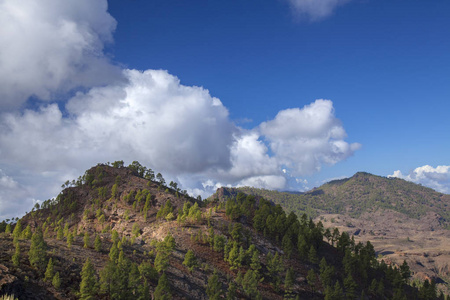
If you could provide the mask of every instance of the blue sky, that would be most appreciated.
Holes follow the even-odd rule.
[[[343,123],[351,141],[358,141],[364,146],[344,166],[334,167],[336,176],[343,169],[350,173],[359,170],[367,170],[384,176],[396,168],[406,171],[422,164],[448,164],[449,159],[450,99],[450,3],[443,1],[352,1],[335,9],[333,14],[322,20],[312,22],[307,18],[298,18],[284,1],[216,1],[212,4],[204,5],[204,1],[110,1],[110,12],[119,22],[111,51],[117,60],[132,68],[143,69],[165,69],[179,77],[183,84],[204,86],[228,107],[232,119],[238,121],[248,119],[253,121],[240,126],[251,127],[272,118],[279,110],[306,105],[319,98],[332,100],[338,117]]]
[[[20,5],[12,0],[2,0],[0,7],[0,217],[24,214],[34,203],[56,196],[64,180],[76,178],[95,163],[124,159],[126,163],[137,160],[176,181],[191,193],[206,196],[220,185],[247,185],[284,190],[302,190],[311,188],[333,178],[348,177],[360,170],[383,176],[393,175],[449,193],[450,105],[450,5],[449,1],[299,0],[227,1],[153,1],[135,0],[87,1],[25,0]]]
[[[253,120],[248,123],[239,123],[244,127],[251,127],[270,119],[280,110],[293,107],[300,107],[320,98],[332,100],[338,118],[342,121],[351,141],[360,142],[363,146],[351,159],[316,176],[325,179],[330,176],[349,176],[360,169],[380,175],[392,174],[393,168],[406,172],[426,164],[434,166],[448,164],[450,144],[450,101],[450,17],[450,3],[443,1],[352,1],[336,8],[332,15],[312,22],[308,16],[297,16],[284,1],[216,1],[205,6],[203,1],[110,1],[110,12],[120,22],[115,34],[115,43],[111,50],[116,59],[130,67],[140,69],[165,69],[178,76],[184,84],[204,86],[227,106],[234,121]]]

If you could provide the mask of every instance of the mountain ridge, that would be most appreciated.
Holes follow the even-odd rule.
[[[440,282],[443,290],[448,291],[450,279],[450,232],[449,227],[450,213],[450,196],[399,178],[389,178],[378,176],[365,172],[359,172],[351,177],[331,181],[302,194],[295,194],[248,187],[232,188],[223,188],[211,197],[235,196],[240,192],[253,195],[258,198],[264,198],[282,206],[288,212],[293,212],[300,216],[304,213],[318,221],[322,221],[325,227],[336,228],[355,236],[356,241],[373,243],[377,253],[387,259],[400,263],[406,259],[417,280],[427,278],[435,278]]]
[[[234,299],[336,299],[368,294],[371,299],[397,296],[401,299],[421,293],[435,294],[434,280],[418,290],[406,284],[409,276],[408,266],[376,262],[373,246],[369,243],[355,243],[348,234],[335,231],[329,236],[320,221],[316,222],[305,217],[299,218],[293,213],[287,213],[279,206],[265,200],[242,194],[224,201],[194,199],[182,191],[172,181],[167,187],[161,174],[156,175],[136,162],[126,168],[123,164],[99,165],[90,169],[77,180],[65,184],[65,188],[56,199],[46,201],[15,223],[0,223],[0,294],[13,294],[21,299],[148,299],[219,299],[223,297]]]
[[[313,217],[318,216],[317,212],[338,213],[348,213],[357,217],[371,208],[390,209],[405,214],[409,217],[418,219],[431,211],[442,215],[442,227],[450,225],[450,195],[444,194],[423,186],[398,178],[391,178],[374,175],[366,172],[357,172],[352,177],[333,180],[303,193],[281,192],[249,187],[231,188],[226,189],[240,191],[258,196],[262,196],[269,200],[277,199],[278,203],[282,204],[285,198],[298,202],[297,209],[287,205],[283,206],[289,211],[293,210],[299,215],[306,213]],[[216,193],[209,198],[218,197]]]

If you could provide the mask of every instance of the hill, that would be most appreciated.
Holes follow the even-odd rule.
[[[386,259],[399,263],[406,259],[412,270],[415,279],[435,278],[442,288],[447,291],[450,277],[450,233],[449,229],[450,211],[450,195],[439,193],[431,189],[397,178],[387,178],[360,172],[349,178],[332,181],[305,193],[297,194],[245,187],[236,189],[222,188],[212,197],[224,198],[232,197],[241,192],[264,198],[282,206],[288,212],[293,211],[299,216],[304,213],[318,221],[322,221],[325,227],[334,227],[355,236],[356,241],[366,242],[371,241],[375,247],[376,253]]]
[[[359,217],[365,213],[370,213],[379,210],[391,210],[403,214],[409,218],[420,219],[431,213],[438,213],[437,226],[443,228],[449,227],[450,221],[450,195],[443,194],[423,186],[397,178],[389,178],[377,176],[368,173],[360,172],[349,178],[331,181],[319,187],[305,193],[298,193],[282,192],[246,187],[235,189],[228,189],[229,194],[236,194],[240,191],[249,194],[260,196],[279,204],[289,211],[293,211],[299,215],[305,213],[310,216],[315,217],[322,213],[337,214],[344,214],[354,217]]]
[[[293,213],[287,214],[279,205],[241,193],[224,201],[194,199],[180,190],[173,181],[167,186],[161,174],[157,174],[135,162],[126,168],[121,161],[111,165],[99,165],[92,168],[76,181],[66,182],[65,188],[56,199],[48,200],[21,219],[0,223],[0,294],[10,294],[22,299],[219,299],[354,299],[358,297],[365,299],[436,299],[435,281],[428,281],[418,289],[408,285],[409,267],[405,264],[396,265],[376,260],[372,243],[355,243],[347,233],[326,230],[320,221],[316,223],[304,216],[299,218]]]

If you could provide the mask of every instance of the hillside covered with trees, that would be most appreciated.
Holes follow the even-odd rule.
[[[430,212],[438,213],[441,217],[440,222],[443,227],[449,228],[450,222],[450,195],[440,193],[423,186],[397,178],[390,178],[382,177],[363,172],[358,172],[353,177],[331,181],[319,187],[304,193],[298,193],[282,192],[246,187],[231,189],[225,193],[233,195],[240,191],[249,194],[260,196],[279,204],[288,211],[293,211],[298,215],[305,213],[311,217],[315,217],[322,213],[347,214],[353,217],[359,217],[364,213],[371,212],[381,209],[389,209],[404,214],[408,217],[418,219]]]
[[[214,198],[202,201],[191,197],[174,182],[167,184],[161,174],[157,174],[136,162],[127,167],[120,161],[110,164],[98,164],[76,180],[66,182],[57,198],[48,200],[20,219],[4,220],[0,226],[0,295],[12,295],[19,299],[328,299],[445,299],[444,295],[438,295],[435,281],[427,280],[417,286],[410,281],[411,272],[407,263],[395,264],[376,259],[374,247],[370,242],[356,242],[347,232],[326,229],[321,221],[315,222],[304,214],[299,216],[292,211],[286,212],[281,206],[263,198],[240,192],[225,199]]]

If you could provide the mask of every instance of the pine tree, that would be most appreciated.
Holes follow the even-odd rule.
[[[184,264],[188,269],[191,273],[197,264],[196,258],[195,255],[192,250],[188,250],[185,256],[185,258],[183,262],[183,266]]]
[[[51,281],[53,279],[54,275],[54,268],[52,260],[52,258],[50,258],[47,265],[47,268],[46,268],[44,280],[47,281]]]
[[[248,270],[243,279],[242,284],[243,289],[246,294],[251,298],[255,298],[258,292],[258,282],[259,284],[258,276],[257,272],[250,269],[251,270]]]
[[[350,275],[352,274],[348,274],[348,275],[344,280],[344,285],[346,293],[347,299],[350,300],[355,299],[356,295],[356,291],[357,285],[352,276]]]
[[[342,299],[343,297],[343,291],[340,283],[338,282],[340,281],[336,281],[334,288],[333,294],[336,300],[337,299]]]
[[[240,246],[239,250],[239,254],[237,260],[237,264],[239,267],[245,264],[246,258],[246,252],[242,246]]]
[[[6,234],[10,234],[11,232],[11,225],[9,222],[6,226],[5,231]]]
[[[94,247],[97,252],[100,252],[101,251],[101,247],[102,245],[101,240],[99,236],[100,235],[96,235],[96,237],[94,243]]]
[[[87,258],[84,264],[81,272],[80,295],[80,299],[82,300],[86,300],[95,299],[95,295],[97,290],[95,272],[94,268],[89,258]]]
[[[237,289],[235,284],[233,283],[235,282],[230,282],[229,285],[227,293],[227,295],[226,299],[229,300],[235,300],[236,298],[236,291],[237,293],[236,289]]]
[[[111,238],[113,243],[116,244],[119,240],[119,236],[117,231],[115,230],[112,231],[112,236]]]
[[[211,248],[213,248],[214,244],[215,238],[214,228],[212,227],[211,226],[208,230],[208,242]]]
[[[241,271],[239,270],[235,280],[238,285],[242,285],[243,277]]]
[[[377,289],[377,291],[376,292],[378,296],[382,297],[384,294],[384,284],[382,279],[380,279]]]
[[[12,261],[14,266],[17,267],[19,266],[20,262],[20,246],[18,242],[15,245],[15,252],[13,256],[12,257]]]
[[[64,237],[67,237],[69,233],[69,225],[70,224],[66,223],[64,229]]]
[[[41,270],[45,267],[46,257],[47,244],[45,243],[41,229],[37,229],[33,235],[32,234],[31,244],[29,252],[29,259],[30,263],[32,266]]]
[[[320,274],[320,278],[323,286],[330,286],[332,283],[336,272],[334,266],[326,266]]]
[[[172,296],[170,290],[170,286],[167,277],[165,273],[164,272],[160,278],[159,278],[157,287],[156,288],[154,294],[154,300],[167,300],[172,299]]]
[[[378,280],[377,282],[376,278],[374,278],[371,283],[369,287],[369,292],[373,294],[375,294],[377,290],[378,284]]]
[[[107,264],[100,272],[100,286],[101,292],[105,293],[112,294],[112,289],[111,287],[114,283],[115,278],[114,277],[116,273],[117,267],[116,263],[110,260],[109,260]]]
[[[289,268],[286,273],[285,280],[285,298],[291,298],[292,296],[292,290],[295,278],[294,270],[291,268]],[[309,276],[309,273],[308,274]],[[309,284],[309,281],[308,282]]]
[[[402,277],[406,283],[408,280],[411,276],[411,272],[409,267],[405,259],[403,263],[400,267],[400,270]]]
[[[139,293],[139,287],[141,284],[141,276],[138,267],[136,263],[132,262],[129,266],[128,283],[127,293],[137,296]]]
[[[67,238],[67,244],[69,249],[70,249],[73,243],[74,239],[74,237],[72,233],[68,233]]]
[[[21,220],[19,219],[16,224],[13,232],[13,237],[15,238],[19,238],[21,237],[22,229]]]
[[[219,277],[217,271],[218,270],[215,270],[212,276],[209,277],[207,286],[206,293],[211,300],[217,300],[221,298],[222,289],[219,281]]]
[[[237,268],[238,266],[239,268],[238,256],[239,258],[239,251],[238,244],[235,240],[235,242],[233,242],[233,245],[230,251],[229,250],[228,258],[225,260],[228,261],[231,266],[231,268],[232,270]]]
[[[84,234],[84,248],[88,248],[89,247],[90,237],[88,232],[86,231]]]
[[[156,270],[161,273],[165,271],[169,265],[169,258],[170,252],[168,252],[165,250],[159,250],[156,255],[154,263],[155,265]]]
[[[291,236],[287,233],[286,233],[283,238],[282,241],[282,247],[288,258],[290,257],[294,249],[294,246],[292,242]]]
[[[306,278],[308,283],[311,287],[313,291],[315,290],[316,280],[316,275],[314,271],[314,269],[311,269],[308,271],[307,278]]]
[[[63,233],[63,231],[61,227],[59,227],[57,233],[57,238],[58,240],[62,240],[64,236]]]
[[[27,226],[23,231],[21,235],[21,237],[29,240],[30,238],[31,240],[32,234],[31,227],[32,226],[28,225]]]
[[[137,299],[140,300],[150,300],[150,293],[148,281],[144,278],[144,282],[143,284],[139,286],[139,295]]]
[[[119,256],[119,251],[116,243],[113,243],[113,244],[110,249],[109,256],[109,257],[112,262],[116,262],[118,260]]]
[[[308,257],[308,258],[311,263],[315,264],[319,263],[319,259],[317,255],[317,252],[314,246],[312,244],[309,250]]]
[[[272,278],[272,282],[275,289],[278,290],[278,289],[280,282],[280,278],[278,274],[279,273],[283,271],[283,264],[282,257],[278,255],[277,251],[274,256],[269,252],[267,256],[267,268],[269,272],[270,277]]]
[[[251,259],[250,267],[252,267],[250,268],[256,271],[259,271],[261,268],[260,260],[258,250],[254,250]]]
[[[61,285],[61,282],[59,272],[57,272],[53,277],[52,281],[52,285],[57,289],[59,289]]]

